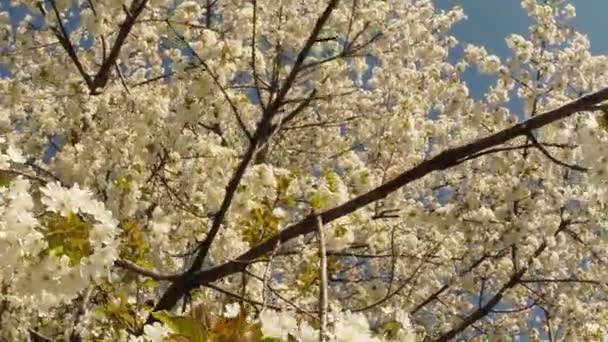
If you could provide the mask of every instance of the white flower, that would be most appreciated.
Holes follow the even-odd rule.
[[[111,212],[107,209],[103,203],[99,201],[86,199],[80,205],[81,210],[91,215],[98,221],[106,225],[113,226],[117,225],[118,223],[114,217],[113,217]]]
[[[309,324],[306,321],[302,321],[299,326],[299,328],[295,331],[293,335],[301,342],[315,342],[319,340],[319,331],[315,329]]]
[[[480,65],[480,71],[483,73],[489,74],[493,74],[497,73],[501,65],[500,59],[497,56],[493,55],[488,55],[483,61]]]
[[[251,19],[253,16],[253,6],[252,6],[248,3],[244,3],[242,6],[242,7],[239,14],[244,19]]]
[[[8,169],[10,166],[9,161],[10,163],[10,159],[7,155],[1,154],[0,154],[0,168],[3,169]]]
[[[240,307],[239,303],[235,302],[236,303],[233,303],[225,305],[224,317],[231,318],[233,318],[239,315],[240,311]]]
[[[12,162],[19,163],[24,163],[27,161],[26,160],[23,156],[21,150],[17,148],[12,145],[9,145],[7,149],[6,153],[8,157]]]
[[[517,58],[523,62],[527,62],[530,58],[532,54],[534,47],[533,43],[527,40],[523,37],[519,35],[515,34],[511,34],[506,40],[508,47],[516,54]]]
[[[297,323],[296,319],[286,312],[278,312],[270,310],[264,310],[260,315],[260,320],[262,325],[261,329],[263,336],[283,339],[287,338],[288,333],[295,331],[297,327]]]
[[[262,164],[257,167],[257,172],[259,176],[259,180],[263,185],[271,188],[275,188],[276,186],[276,179],[273,171],[273,169],[264,164]]]
[[[170,328],[164,324],[156,322],[153,324],[144,326],[144,336],[147,341],[154,342],[162,342],[164,338],[168,336],[171,332]]]
[[[570,19],[576,17],[576,9],[572,4],[568,4],[564,7],[563,12],[563,14],[566,19]]]
[[[279,207],[275,207],[272,212],[273,216],[274,216],[279,219],[284,219],[288,217],[288,213],[283,209]]]
[[[468,44],[464,49],[464,52],[465,60],[470,63],[474,63],[477,64],[487,56],[487,52],[485,48],[472,45]]]
[[[372,337],[368,321],[364,315],[360,313],[355,313],[345,312],[338,320],[335,324],[335,328],[334,332],[337,342],[380,342],[379,338]]]
[[[208,47],[212,47],[216,45],[217,43],[217,33],[211,30],[204,30],[203,33],[203,40],[206,46]]]
[[[41,200],[43,204],[47,206],[47,210],[58,213],[65,216],[70,212],[78,212],[79,203],[74,203],[73,199],[70,196],[70,192],[63,188],[59,183],[55,182],[48,182],[46,186],[40,189],[43,195],[44,195]]]

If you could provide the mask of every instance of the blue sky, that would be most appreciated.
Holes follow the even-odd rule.
[[[456,5],[463,6],[468,19],[456,25],[452,32],[463,45],[469,43],[484,46],[489,52],[502,57],[509,53],[505,40],[505,37],[512,33],[526,34],[530,23],[520,4],[520,0],[434,0],[435,5],[442,9],[448,9]],[[576,6],[577,17],[572,22],[574,27],[580,32],[587,34],[590,38],[592,54],[608,54],[608,0],[573,0],[570,2]],[[472,70],[464,75],[472,95],[476,97],[483,95],[493,78],[480,75]],[[457,48],[450,58],[460,58],[460,53]],[[510,104],[511,109],[516,111],[520,108],[514,108],[519,102],[515,101]],[[527,341],[523,336],[517,341]],[[540,311],[535,311],[535,315],[540,315]],[[533,315],[531,320],[537,317]]]
[[[490,52],[503,57],[508,51],[504,39],[509,33],[526,33],[529,23],[527,18],[520,5],[520,0],[434,0],[435,5],[442,9],[448,9],[456,5],[462,5],[469,19],[456,25],[452,33],[463,43],[471,43],[485,46]],[[574,26],[582,32],[588,34],[592,42],[592,52],[597,53],[608,53],[608,21],[606,17],[608,13],[608,0],[570,0],[577,7],[577,17],[574,21]],[[24,15],[23,11],[10,7],[11,0],[0,0],[0,11],[9,11],[13,20],[19,20]],[[479,84],[473,81],[470,85],[474,94],[480,94]]]
[[[520,4],[521,0],[433,0],[437,8],[448,9],[456,5],[463,7],[468,19],[457,24],[452,31],[459,41],[464,44],[469,43],[484,46],[491,53],[502,57],[509,53],[505,41],[505,37],[512,33],[526,34],[530,23]],[[574,27],[581,32],[586,34],[590,37],[592,53],[597,54],[608,54],[608,0],[573,0],[569,2],[576,6],[577,16],[573,22]],[[488,83],[492,78],[482,76],[475,73],[466,73],[465,78],[473,96],[478,97],[484,94]],[[458,57],[460,53],[456,50],[452,57]]]

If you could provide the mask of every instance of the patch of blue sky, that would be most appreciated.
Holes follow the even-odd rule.
[[[526,37],[531,22],[522,8],[520,0],[434,0],[434,4],[438,9],[447,10],[457,5],[462,6],[468,18],[455,25],[451,32],[461,42],[458,46],[450,51],[450,61],[455,62],[463,58],[463,47],[467,44],[473,44],[485,47],[490,54],[494,54],[503,59],[511,55],[504,39],[511,34],[518,34]],[[606,13],[608,13],[608,1],[571,0],[577,9],[577,17],[572,21],[572,25],[579,31],[588,35],[592,43],[591,48],[593,53],[600,54],[608,52],[608,41],[605,37],[606,25]],[[468,68],[463,75],[464,80],[469,88],[471,96],[477,99],[481,99],[495,80],[494,76],[483,75],[473,68]],[[514,95],[508,105],[509,109],[523,117],[523,102]]]
[[[531,23],[517,0],[502,1],[494,0],[467,0],[463,1],[451,0],[435,0],[436,8],[447,10],[457,5],[462,6],[468,18],[454,25],[451,32],[459,41],[459,45],[450,51],[449,60],[454,63],[462,60],[464,47],[469,44],[484,46],[490,54],[494,54],[502,58],[508,57],[511,53],[504,39],[513,33],[525,36],[528,28]],[[463,74],[463,78],[469,89],[471,96],[476,99],[482,99],[490,87],[496,80],[495,76],[481,74],[473,67],[468,67]],[[524,104],[517,97],[513,96],[508,105],[509,109],[515,112],[521,112]]]

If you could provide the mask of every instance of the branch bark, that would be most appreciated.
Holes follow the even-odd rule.
[[[319,307],[319,317],[320,321],[319,334],[319,341],[324,342],[326,339],[327,313],[328,307],[328,297],[327,262],[327,255],[326,251],[325,238],[323,230],[323,223],[321,217],[317,215],[317,230],[319,237],[320,270],[320,280]]]
[[[114,43],[107,57],[103,62],[102,65],[90,84],[90,93],[94,95],[98,93],[97,89],[105,87],[109,79],[111,70],[117,60],[121,50],[137,19],[147,5],[147,0],[143,0],[139,1],[133,1],[128,10],[128,14],[123,22],[120,26],[120,28]]]
[[[341,205],[320,213],[321,218],[326,224],[351,213],[373,202],[384,198],[398,189],[435,171],[448,169],[461,163],[469,156],[502,144],[520,136],[526,136],[529,132],[566,118],[580,111],[592,110],[594,106],[608,99],[608,87],[580,98],[555,109],[536,116],[528,120],[496,133],[467,144],[447,150],[432,158],[427,160],[408,170],[386,183]],[[271,251],[277,243],[284,243],[299,236],[313,232],[316,227],[316,217],[311,215],[287,228],[259,245],[253,247],[236,259],[206,270],[199,271],[189,276],[183,285],[182,292],[174,301],[165,300],[157,306],[157,310],[171,308],[182,295],[200,286],[217,280],[229,275],[242,271],[247,264]]]
[[[163,295],[155,307],[155,311],[171,309],[179,299],[192,289],[189,285],[194,274],[199,271],[200,267],[221,227],[223,221],[230,207],[239,184],[247,168],[254,157],[259,146],[264,145],[274,132],[272,120],[282,105],[285,97],[291,88],[305,60],[316,41],[320,32],[332,13],[339,3],[339,0],[331,0],[317,21],[302,49],[301,49],[291,70],[273,101],[266,108],[251,140],[250,144],[237,169],[226,187],[226,193],[219,210],[206,237],[199,245],[197,254],[192,265],[183,277],[173,283]],[[151,323],[155,319],[150,315],[146,323]],[[275,240],[275,244],[271,245],[271,250],[279,241]]]

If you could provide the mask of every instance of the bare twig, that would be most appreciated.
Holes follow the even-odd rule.
[[[71,42],[69,35],[62,21],[61,15],[56,5],[54,0],[51,0],[50,2],[56,17],[58,23],[59,29],[53,28],[55,35],[66,52],[87,84],[87,86],[91,87],[92,81],[90,77],[84,68],[78,57],[75,49]]]
[[[319,298],[319,318],[320,322],[319,331],[319,341],[322,342],[326,340],[328,300],[328,287],[327,264],[327,258],[325,240],[323,229],[322,217],[317,215],[317,230],[319,238],[320,269],[320,281],[321,279]]]
[[[98,89],[105,87],[109,79],[111,69],[115,64],[120,52],[138,17],[143,11],[145,9],[148,0],[139,0],[141,1],[134,0],[128,8],[128,15],[120,26],[119,30],[113,45],[107,57],[103,62],[99,70],[93,79],[89,83],[90,93],[94,95],[98,93]]]
[[[185,37],[182,36],[178,31],[174,29],[170,22],[167,19],[166,23],[173,32],[179,40],[186,44],[191,53],[193,54],[209,75],[222,94],[232,111],[235,117],[240,128],[251,142],[253,138],[252,135],[247,128],[245,124],[242,120],[241,115],[236,105],[228,93],[225,87],[221,84],[218,76],[213,72],[209,66],[192,47]]]
[[[252,3],[253,8],[252,29],[251,55],[251,64],[253,76],[254,86],[259,103],[262,110],[264,113],[266,110],[266,106],[263,100],[260,89],[260,83],[257,68],[256,54],[257,50],[256,45],[256,36],[257,32],[256,28],[257,24],[257,1],[253,0]]]
[[[229,291],[219,287],[212,284],[206,284],[205,287],[212,289],[223,294],[227,296],[232,297],[246,303],[263,307],[268,307],[274,310],[281,310],[281,307],[261,302],[250,299],[235,293]]]
[[[119,66],[117,62],[115,62],[115,69],[117,73],[119,76],[121,83],[123,86],[126,92],[126,93],[130,95],[130,92],[128,84],[124,76],[122,71]]]
[[[467,316],[462,322],[443,334],[432,342],[445,342],[453,340],[459,334],[473,324],[490,313],[491,313],[494,308],[502,299],[505,293],[520,283],[533,261],[543,253],[547,246],[546,240],[540,244],[528,259],[526,265],[512,274],[508,281],[504,284],[488,302]],[[573,223],[563,218],[553,235],[556,236]]]
[[[137,274],[143,276],[159,281],[174,281],[179,278],[182,274],[161,274],[155,271],[146,269],[139,266],[129,261],[123,259],[119,259],[114,262],[114,266],[118,267]]]
[[[576,171],[583,172],[587,172],[589,168],[582,167],[578,165],[565,163],[552,156],[538,141],[536,137],[531,133],[529,133],[528,138],[532,141],[534,146],[544,155],[550,160],[555,163],[561,166],[563,166]]]
[[[268,283],[271,276],[272,265],[273,259],[280,245],[281,244],[277,244],[274,249],[266,265],[266,266],[263,277],[262,298],[263,298],[261,312],[262,310],[263,312],[267,305],[267,288],[270,288],[269,287]]]

